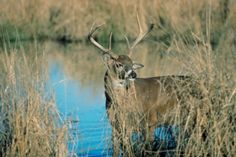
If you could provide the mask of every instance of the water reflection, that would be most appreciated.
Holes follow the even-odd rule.
[[[49,68],[50,82],[53,86],[56,98],[56,102],[64,120],[68,122],[70,132],[72,133],[72,137],[69,143],[69,147],[71,154],[76,154],[79,156],[109,156],[109,150],[111,134],[111,129],[109,123],[107,119],[104,105],[105,99],[103,94],[102,89],[95,94],[93,91],[93,87],[91,86],[82,87],[79,81],[75,80],[66,75],[63,69],[63,64],[58,61],[54,60],[50,61]]]

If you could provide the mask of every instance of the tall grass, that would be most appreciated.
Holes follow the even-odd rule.
[[[110,31],[114,31],[114,41],[123,40],[122,33],[127,33],[128,38],[134,38],[137,33],[136,14],[138,11],[144,28],[149,21],[156,24],[155,28],[148,39],[152,46],[138,46],[133,56],[134,60],[141,62],[147,67],[138,73],[142,76],[148,76],[172,74],[187,74],[192,76],[200,83],[200,89],[203,94],[202,99],[189,99],[177,105],[174,113],[166,114],[167,117],[175,117],[165,122],[180,126],[180,133],[176,136],[177,145],[172,155],[178,156],[182,153],[186,156],[235,156],[236,130],[236,110],[235,106],[236,80],[235,70],[236,66],[236,0],[186,0],[176,1],[170,0],[140,1],[130,0],[110,1],[106,0],[98,1],[79,0],[61,1],[52,0],[48,1],[38,0],[29,1],[23,0],[17,3],[13,0],[7,1],[0,1],[0,42],[2,49],[0,55],[0,94],[1,116],[0,120],[1,126],[1,153],[8,156],[64,156],[66,152],[65,136],[66,128],[59,126],[58,115],[55,108],[53,95],[46,96],[45,83],[47,79],[45,70],[41,65],[45,64],[43,55],[39,51],[36,45],[32,55],[27,55],[23,47],[9,48],[4,44],[4,40],[14,40],[18,37],[22,39],[47,38],[68,41],[84,41],[94,21],[99,24],[105,22],[107,24],[97,37],[101,41],[105,42]],[[85,82],[96,81],[97,77],[102,77],[102,71],[96,69],[98,64],[95,56],[84,48],[79,48],[77,53],[65,53],[66,67],[74,69],[71,73],[83,74]],[[123,146],[128,148],[128,152],[131,157],[136,150],[129,141],[132,130],[139,131],[140,114],[134,115],[134,119],[127,119],[129,112],[121,111],[120,120],[120,126],[123,131],[132,122],[133,129],[117,137],[125,141]],[[159,156],[163,150],[159,147],[153,153]],[[115,47],[121,53],[125,53],[125,49],[121,47]],[[84,73],[96,73],[96,76],[92,78]],[[127,102],[120,101],[124,106]],[[131,105],[136,101],[132,101],[128,103]],[[165,116],[161,120],[164,124]]]
[[[0,132],[0,152],[1,156],[46,156],[44,157],[53,156],[66,156],[67,152],[67,146],[66,142],[67,128],[61,124],[59,115],[55,103],[53,93],[50,93],[46,83],[47,77],[46,65],[46,60],[41,50],[37,50],[37,45],[26,53],[23,47],[19,48],[9,47],[5,45],[4,49],[1,49],[0,58],[0,72],[1,70],[0,79],[0,111],[1,115],[0,120],[1,125]],[[34,53],[30,53],[31,50]]]
[[[188,37],[175,33],[174,34],[172,41],[168,47],[167,53],[175,56],[179,63],[182,63],[181,71],[192,76],[198,85],[197,89],[201,95],[197,98],[187,96],[185,91],[191,91],[193,87],[189,84],[182,86],[176,89],[177,93],[181,93],[178,105],[173,109],[159,116],[160,120],[158,126],[166,125],[177,127],[178,133],[175,134],[176,146],[169,149],[165,147],[165,141],[157,145],[148,141],[142,141],[138,147],[132,141],[133,132],[138,132],[143,135],[149,133],[145,121],[145,117],[149,113],[143,113],[141,108],[136,100],[132,90],[127,93],[123,91],[117,93],[109,92],[114,96],[113,101],[115,110],[110,121],[117,126],[112,128],[116,134],[115,138],[122,143],[123,153],[128,156],[140,156],[144,152],[151,156],[233,156],[235,155],[236,129],[235,120],[236,114],[236,91],[235,66],[235,61],[230,57],[235,49],[232,43],[228,41],[222,45],[214,44],[215,40],[215,34],[211,34],[212,30],[212,17],[213,12],[210,6],[206,11],[206,18],[205,29],[202,36],[189,31]],[[226,52],[222,47],[231,47]],[[119,142],[114,144],[118,148]],[[145,147],[148,142],[150,148]]]
[[[119,147],[121,141],[122,144],[123,152],[126,156],[140,156],[144,152],[151,156],[159,156],[163,155],[170,156],[235,156],[236,128],[236,87],[235,70],[233,69],[229,71],[228,69],[234,67],[234,64],[229,64],[222,67],[219,59],[215,56],[210,44],[206,41],[201,41],[201,44],[197,44],[193,47],[187,47],[182,38],[175,40],[171,48],[175,53],[176,58],[182,62],[183,70],[186,74],[191,75],[194,81],[182,86],[180,83],[175,92],[180,93],[179,103],[178,103],[175,108],[170,108],[164,113],[159,113],[159,122],[157,127],[163,127],[163,125],[178,128],[171,133],[178,132],[174,136],[176,144],[175,147],[170,149],[165,146],[168,141],[167,140],[159,141],[155,141],[159,144],[149,143],[150,141],[143,139],[146,133],[148,136],[148,122],[145,118],[149,113],[143,113],[142,106],[136,101],[135,92],[131,89],[127,92],[122,90],[113,92],[115,91],[110,90],[111,95],[113,95],[113,104],[114,112],[110,117],[111,122],[113,125],[113,133],[115,133],[115,147]],[[197,97],[192,97],[185,93],[196,89],[200,95]],[[138,142],[136,138],[136,144],[133,140],[134,133],[141,135]],[[153,109],[158,103],[153,105]],[[149,148],[146,147],[148,143]]]

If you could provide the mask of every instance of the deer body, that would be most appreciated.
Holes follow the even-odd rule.
[[[106,106],[108,111],[108,115],[113,115],[108,119],[112,120],[116,120],[114,118],[113,110],[117,110],[112,106],[115,102],[119,102],[119,99],[127,99],[132,101],[132,107],[126,107],[130,104],[125,104],[123,108],[127,108],[127,112],[139,112],[144,120],[149,130],[149,139],[153,140],[154,130],[157,125],[160,124],[160,118],[169,112],[173,112],[174,108],[181,100],[180,95],[182,94],[177,92],[179,87],[184,85],[184,82],[189,82],[192,78],[188,76],[164,76],[145,78],[135,78],[131,80],[126,80],[126,82],[122,82],[124,85],[118,85],[112,86],[108,85],[108,82],[121,82],[116,80],[107,80],[105,75],[105,80]],[[116,104],[119,105],[124,104],[124,102]],[[127,103],[131,103],[129,100]]]

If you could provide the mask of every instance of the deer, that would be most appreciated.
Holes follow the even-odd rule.
[[[103,57],[106,68],[106,72],[104,76],[104,83],[106,102],[106,108],[109,120],[110,120],[112,128],[113,156],[119,156],[120,150],[120,146],[122,145],[122,141],[118,139],[121,134],[121,132],[127,130],[120,127],[117,127],[117,123],[123,123],[118,121],[116,110],[121,109],[121,114],[125,112],[129,112],[133,113],[137,112],[142,117],[140,121],[144,121],[145,125],[147,128],[145,135],[149,142],[154,140],[154,131],[158,124],[160,124],[160,120],[159,117],[165,114],[170,111],[173,111],[175,107],[181,100],[177,89],[181,86],[188,84],[192,80],[192,76],[179,75],[175,75],[159,76],[143,78],[138,77],[136,71],[144,67],[142,64],[134,62],[131,58],[133,52],[135,47],[146,37],[148,33],[152,31],[154,27],[154,24],[150,24],[147,30],[145,32],[142,28],[140,22],[138,15],[137,16],[137,21],[139,29],[139,33],[137,37],[131,45],[126,35],[125,37],[128,47],[128,53],[119,55],[112,51],[112,33],[110,33],[109,38],[109,44],[107,49],[95,40],[94,34],[104,25],[92,26],[90,31],[88,35],[88,39],[94,46],[100,50]],[[126,111],[122,109],[126,107]],[[127,116],[124,113],[123,116]]]

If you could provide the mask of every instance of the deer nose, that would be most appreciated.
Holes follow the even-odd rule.
[[[137,77],[137,75],[133,70],[129,70],[126,74],[125,78],[127,78],[132,79]]]

